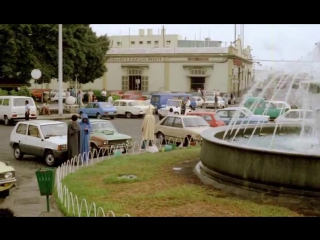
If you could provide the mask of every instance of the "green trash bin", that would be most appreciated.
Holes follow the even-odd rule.
[[[52,195],[54,190],[55,180],[55,168],[41,168],[36,171],[36,175],[41,196],[46,196],[47,200],[47,209],[48,213],[50,211],[49,200],[49,195]]]

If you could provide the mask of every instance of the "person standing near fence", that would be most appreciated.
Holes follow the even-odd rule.
[[[87,114],[84,114],[83,112],[82,117],[80,124],[80,153],[82,157],[82,161],[84,161],[85,162],[89,160],[90,144],[90,139],[91,125],[88,118]]]
[[[146,148],[146,146],[152,146],[154,145],[155,129],[155,118],[153,114],[153,110],[149,107],[146,112],[146,114],[143,121],[142,128],[142,144],[141,149],[145,150]]]
[[[80,126],[78,122],[77,123],[78,118],[76,115],[72,115],[71,120],[68,124],[67,143],[68,159],[70,160],[76,156],[80,155],[79,154],[80,146],[80,141],[79,143],[80,137]]]

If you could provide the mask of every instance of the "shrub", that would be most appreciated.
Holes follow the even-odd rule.
[[[15,90],[10,91],[10,95],[21,96],[25,96],[32,97],[32,95],[30,89],[24,86],[22,87],[21,87],[19,91],[15,91]]]
[[[0,88],[0,96],[7,96],[8,95],[8,91],[4,90]]]

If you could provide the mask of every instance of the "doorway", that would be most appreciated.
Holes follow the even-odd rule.
[[[141,90],[141,75],[132,75],[130,76],[129,77],[129,90]],[[139,84],[137,84],[136,80],[139,79]]]
[[[205,77],[191,77],[190,80],[190,90],[193,91],[197,91],[200,87],[200,89],[204,89],[205,81]]]

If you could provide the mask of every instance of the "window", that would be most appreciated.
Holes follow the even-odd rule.
[[[94,104],[91,103],[87,104],[88,105],[84,108],[92,108],[94,106],[92,105]]]
[[[308,119],[313,119],[314,115],[313,117],[313,112],[306,111],[308,112],[302,112],[302,116],[300,117]]]
[[[16,98],[18,99],[14,99],[13,104],[15,106],[25,106],[25,101],[28,100],[29,104],[29,106],[34,106],[34,103],[32,99],[30,98]]]
[[[120,106],[119,101],[116,101],[112,104],[115,106],[119,106],[119,104]]]
[[[221,118],[228,118],[228,111],[219,111],[218,114]]]
[[[129,69],[128,74],[130,75],[139,76],[137,75],[142,75],[142,71],[139,69]]]
[[[164,124],[166,126],[172,127],[173,123],[175,119],[174,117],[167,117],[167,118]]]
[[[135,43],[135,41],[131,41],[131,44],[134,45]]]
[[[127,103],[125,102],[120,102],[120,106],[127,106]]]
[[[183,126],[181,118],[177,117],[176,117],[173,124],[173,127],[179,128],[183,128]]]
[[[2,104],[3,99],[0,99],[0,107]]]
[[[210,126],[203,118],[196,116],[198,117],[186,118],[183,119],[184,125],[186,128],[189,127],[197,127],[206,126]]]
[[[203,119],[207,121],[212,121],[212,117],[209,115],[202,115]]]
[[[117,42],[117,46],[121,46],[121,42]]]
[[[141,83],[141,90],[144,91],[148,91],[148,76],[142,76]]]
[[[292,111],[294,112],[289,112],[285,117],[285,118],[289,118],[294,119],[295,118],[299,118],[299,112],[297,111]]]
[[[44,125],[40,126],[42,133],[45,138],[47,138],[51,136],[63,136],[67,135],[68,127],[69,126],[65,123],[59,123],[57,124],[52,124]]]
[[[267,103],[266,106],[266,108],[276,108],[276,105],[272,103]]]
[[[159,41],[156,41],[154,42],[156,46],[157,45],[159,44]]]
[[[122,76],[122,90],[125,91],[129,90],[129,76]],[[130,74],[130,71],[129,72]]]
[[[192,69],[191,71],[191,75],[205,75],[205,70],[201,69]]]
[[[237,111],[229,111],[230,118],[232,118],[236,112]],[[238,113],[239,114],[239,118],[245,118],[245,115],[242,111],[240,114]]]
[[[9,106],[9,99],[3,99],[3,101],[2,105],[5,106]]]
[[[166,41],[166,43],[167,45],[171,43],[171,41]]]
[[[143,44],[143,41],[139,41],[139,44]]]
[[[29,125],[28,134],[29,136],[34,137],[40,138],[40,133],[38,127],[33,125]]]
[[[94,108],[99,108],[99,105],[98,104],[94,104],[93,107]]]
[[[147,44],[151,44],[151,41],[147,41]]]
[[[26,135],[27,129],[27,124],[21,124],[23,123],[19,124],[19,125],[16,130],[16,133],[19,134]]]
[[[158,96],[152,96],[151,101],[152,102],[158,103],[160,99],[160,97]]]

